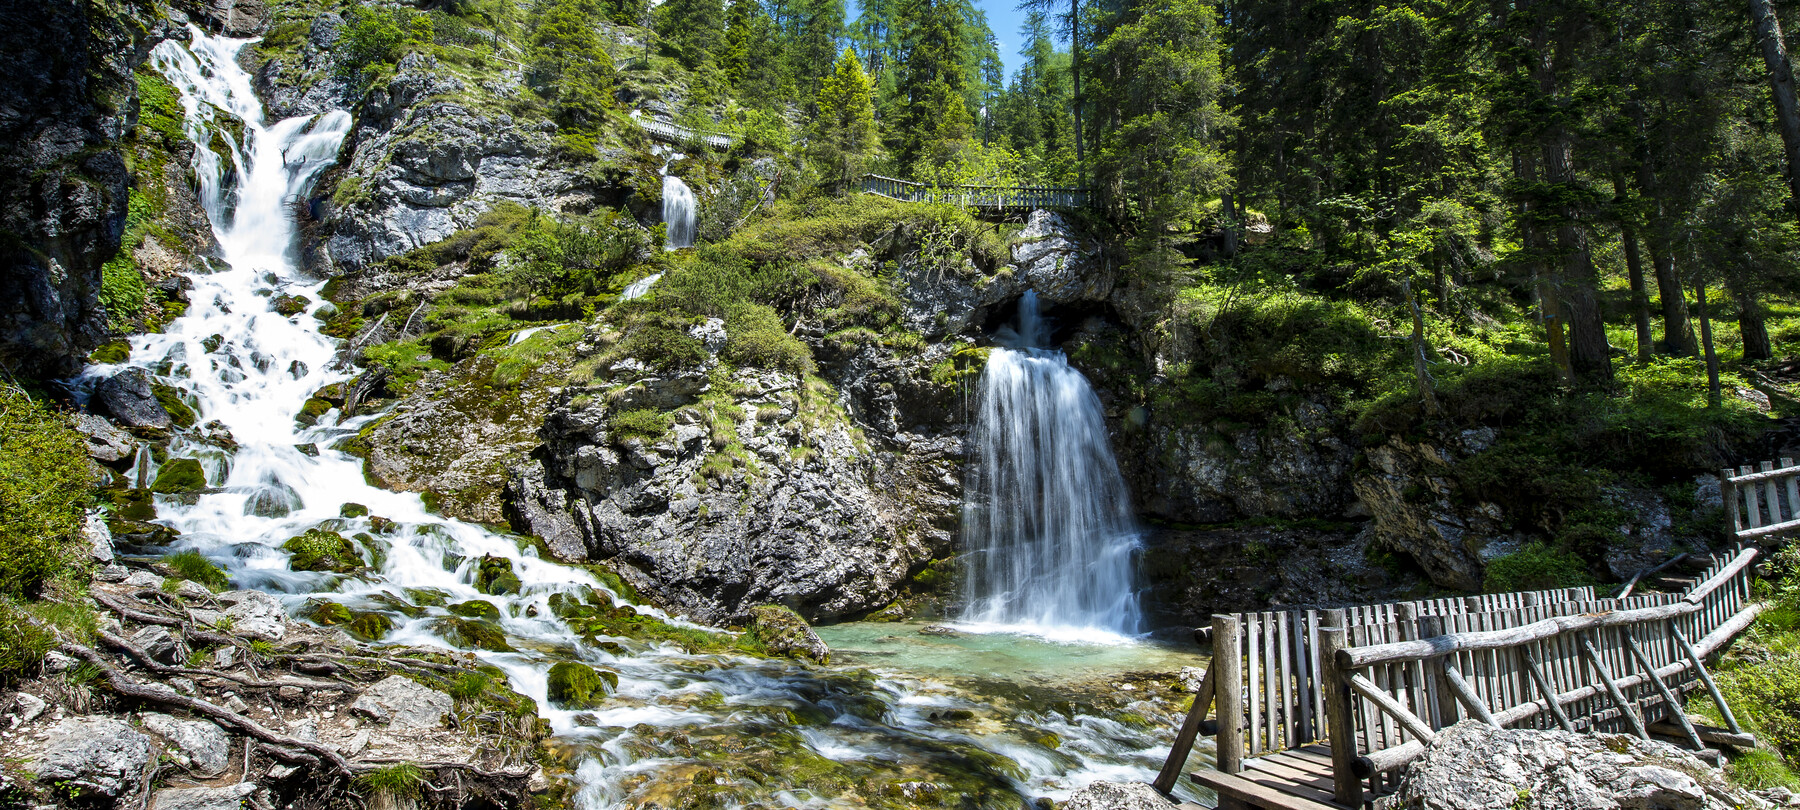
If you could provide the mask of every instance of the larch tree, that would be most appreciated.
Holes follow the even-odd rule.
[[[833,72],[823,81],[816,99],[817,113],[812,126],[809,150],[823,177],[837,193],[842,193],[860,177],[879,146],[879,135],[874,116],[874,88],[853,49],[846,47],[836,62]]]

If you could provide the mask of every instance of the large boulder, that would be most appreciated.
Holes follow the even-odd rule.
[[[1474,721],[1465,721],[1445,730],[1404,774],[1394,806],[1411,810],[1724,810],[1765,806],[1761,800],[1726,783],[1719,773],[1688,752],[1668,744],[1621,735],[1591,735],[1524,729],[1500,729]]]
[[[287,613],[281,602],[271,595],[258,591],[239,590],[219,594],[217,598],[220,603],[227,605],[224,614],[232,619],[231,630],[235,635],[247,638],[275,642],[285,637],[287,630]]]
[[[139,368],[127,368],[101,381],[96,387],[90,401],[91,407],[127,426],[134,428],[167,429],[173,425],[172,416],[156,398],[148,372]]]
[[[1075,792],[1063,803],[1058,806],[1062,810],[1173,810],[1176,806],[1148,784],[1133,783],[1095,782]]]
[[[444,715],[452,710],[454,701],[449,694],[426,687],[396,674],[387,678],[368,688],[350,707],[350,711],[397,729],[433,729],[441,727]]]
[[[106,419],[93,414],[84,413],[76,415],[73,421],[75,429],[84,436],[89,457],[103,464],[119,466],[128,466],[135,456],[136,441],[129,434],[121,430]]]
[[[158,790],[152,800],[150,810],[240,810],[247,798],[259,789],[255,783],[240,783],[224,787],[200,787]]]
[[[751,609],[752,621],[751,630],[771,652],[791,657],[808,659],[824,665],[829,660],[829,648],[803,619],[788,607],[776,605],[763,605]]]
[[[40,783],[61,785],[79,794],[116,799],[137,790],[151,759],[152,751],[150,738],[120,720],[102,716],[68,717],[48,729],[48,745],[35,762],[35,773]]]
[[[228,734],[215,723],[204,720],[181,720],[165,714],[146,712],[140,715],[144,729],[168,743],[175,761],[203,776],[212,776],[221,773],[230,765],[230,740]]]

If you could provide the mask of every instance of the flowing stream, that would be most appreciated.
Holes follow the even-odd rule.
[[[1016,324],[996,336],[1005,347],[992,351],[981,380],[977,420],[970,442],[973,450],[963,518],[966,611],[962,617],[963,626],[1027,632],[1053,638],[1102,640],[1139,633],[1143,620],[1133,586],[1132,566],[1139,535],[1128,496],[1114,456],[1099,401],[1088,382],[1060,351],[1046,348],[1049,336],[1034,292],[1028,291],[1020,302]]]
[[[685,156],[678,153],[672,155],[661,169],[663,184],[662,216],[666,229],[665,249],[672,250],[691,247],[694,243],[697,204],[691,188],[680,178],[668,172],[670,165]]]
[[[331,447],[373,417],[342,418],[333,411],[307,427],[294,419],[311,392],[351,376],[336,360],[340,342],[320,334],[310,312],[286,318],[272,310],[271,297],[288,293],[318,302],[321,283],[298,272],[289,204],[308,195],[316,176],[333,162],[352,121],[343,111],[268,123],[236,56],[247,41],[212,37],[195,29],[191,45],[165,41],[153,53],[154,64],[182,93],[205,205],[224,253],[224,268],[194,277],[190,310],[163,333],[134,337],[130,363],[179,388],[206,428],[178,432],[164,457],[200,459],[211,487],[197,496],[156,496],[157,521],[181,532],[172,546],[121,551],[146,556],[193,549],[225,567],[235,585],[277,593],[294,612],[317,596],[392,619],[390,642],[448,648],[445,604],[484,600],[498,609],[497,625],[517,652],[475,652],[507,673],[513,688],[537,701],[580,787],[574,802],[585,810],[659,803],[663,807],[1020,807],[1037,797],[1060,798],[1094,779],[1147,780],[1155,773],[1185,700],[1156,698],[1116,682],[1124,671],[1200,662],[1149,646],[1092,648],[986,636],[939,640],[902,625],[848,625],[821,631],[848,648],[843,665],[817,666],[731,655],[694,655],[672,645],[623,638],[583,640],[549,610],[552,595],[598,595],[625,603],[587,571],[543,559],[521,538],[433,515],[416,495],[368,486],[358,459]],[[294,571],[282,542],[318,527],[373,537],[369,569],[352,575]],[[559,660],[580,660],[618,672],[618,689],[599,710],[559,710],[547,701],[547,669]],[[523,585],[514,596],[487,596],[471,584],[484,554],[509,559]],[[1092,671],[1061,672],[1060,662],[1095,655]],[[156,461],[146,453],[130,475],[154,476]],[[636,609],[683,627],[695,626],[642,605]],[[234,143],[225,115],[242,120],[242,141]],[[348,503],[365,505],[370,516],[340,516]],[[122,367],[93,366],[89,382]],[[947,670],[929,663],[961,655]],[[1050,361],[1022,350],[1024,362]],[[207,144],[228,143],[225,155]]]

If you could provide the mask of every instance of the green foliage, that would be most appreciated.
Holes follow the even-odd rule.
[[[1495,593],[1557,589],[1591,584],[1584,561],[1572,554],[1556,550],[1542,543],[1531,543],[1516,552],[1491,559],[1487,563],[1483,587],[1486,592]]]
[[[612,92],[615,71],[613,63],[592,23],[604,15],[598,0],[546,0],[536,16],[530,36],[533,86],[550,99],[558,121],[566,128],[590,135],[599,131],[613,105]]]
[[[567,624],[572,631],[594,646],[600,646],[604,637],[630,638],[649,642],[674,644],[691,654],[718,653],[744,653],[767,656],[768,652],[760,643],[748,634],[733,635],[671,625],[651,616],[639,613],[629,605],[614,606],[606,594],[591,590],[584,600],[564,593],[553,594],[548,601],[552,613]]]
[[[374,794],[385,795],[392,801],[396,799],[415,799],[419,797],[428,778],[424,770],[412,763],[401,763],[376,768],[358,775],[354,781],[358,789]]]
[[[345,18],[345,25],[333,50],[340,72],[347,74],[361,74],[396,64],[408,49],[430,40],[430,22],[425,16],[406,10],[359,5],[351,8]]]
[[[670,415],[651,409],[642,409],[616,412],[608,419],[608,430],[614,441],[622,441],[627,438],[639,438],[651,443],[658,441],[669,431],[672,421]]]
[[[50,630],[31,621],[29,615],[9,599],[0,596],[0,621],[9,629],[0,635],[0,687],[10,686],[37,666],[48,652],[56,647],[57,639]]]
[[[140,69],[134,74],[139,108],[139,125],[157,134],[167,146],[185,142],[186,137],[184,129],[185,111],[181,104],[178,91],[159,74],[147,69]]]
[[[615,274],[649,260],[654,249],[650,236],[626,215],[613,209],[602,209],[592,216],[559,221],[534,211],[511,240],[512,262],[499,273],[503,282],[517,293],[532,297],[562,298],[571,295],[592,295],[607,288]]]
[[[79,563],[85,512],[92,499],[85,440],[63,418],[11,386],[0,385],[0,597],[18,599],[36,596],[47,581]]]
[[[744,304],[732,308],[726,319],[727,340],[720,354],[724,360],[738,366],[777,369],[798,375],[811,374],[815,368],[809,347],[790,333],[777,312],[769,306],[757,304]]]
[[[148,299],[148,291],[136,262],[126,250],[102,265],[99,300],[106,309],[114,329],[122,329],[142,315]]]
[[[162,562],[170,567],[178,578],[194,582],[216,591],[223,590],[229,586],[229,577],[223,569],[196,551],[189,550],[168,555],[162,558]]]
[[[808,145],[812,158],[821,165],[821,173],[839,194],[848,189],[864,172],[869,161],[879,146],[878,133],[874,115],[874,88],[852,48],[845,48],[838,60],[831,76],[822,83],[816,102],[817,114],[812,126],[812,137]]]

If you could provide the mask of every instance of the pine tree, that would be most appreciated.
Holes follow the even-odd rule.
[[[668,0],[656,9],[656,31],[661,38],[677,48],[682,63],[692,70],[719,57],[725,35],[725,8],[720,0]]]
[[[559,123],[572,130],[591,134],[599,130],[612,103],[612,89],[615,77],[614,66],[592,22],[600,16],[597,0],[550,0],[536,21],[531,37],[534,84],[551,97]]]
[[[874,113],[873,85],[852,48],[846,47],[838,59],[832,74],[822,82],[816,101],[818,113],[813,124],[809,149],[823,176],[836,193],[842,193],[862,174],[879,143]]]
[[[888,130],[891,153],[900,166],[910,169],[939,144],[940,126],[946,110],[945,94],[964,100],[968,77],[963,67],[968,43],[958,0],[911,0],[903,9],[904,51],[892,101],[891,120],[898,119]]]

